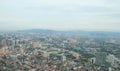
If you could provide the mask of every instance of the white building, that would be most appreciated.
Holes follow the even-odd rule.
[[[66,56],[62,56],[62,61],[65,62],[66,60]]]
[[[106,61],[112,64],[114,64],[115,56],[111,54],[110,54],[106,57]]]
[[[110,64],[114,67],[118,67],[120,63],[120,60],[113,55],[111,54],[110,54],[106,57],[106,61],[110,63],[112,63]]]

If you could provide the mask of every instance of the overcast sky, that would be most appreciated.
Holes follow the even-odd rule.
[[[0,0],[0,30],[13,30],[30,29],[34,29],[38,28],[43,29],[47,29],[64,30],[81,30],[100,31],[116,31],[120,32],[120,0]]]

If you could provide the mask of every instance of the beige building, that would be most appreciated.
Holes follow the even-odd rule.
[[[9,50],[2,48],[0,50],[0,57],[2,55],[9,54]]]
[[[10,53],[8,52],[10,51],[6,49],[7,47],[6,40],[4,39],[0,41],[0,47],[1,45],[0,52],[0,56],[3,55]]]
[[[4,38],[0,43],[0,44],[2,47],[6,47],[7,46],[6,41]]]
[[[33,42],[33,46],[34,48],[38,48],[39,46],[39,42],[35,41],[37,42]]]

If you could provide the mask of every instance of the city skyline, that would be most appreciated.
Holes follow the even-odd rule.
[[[120,32],[120,27],[119,29],[120,23],[120,17],[119,0],[111,1],[113,0],[83,0],[85,1],[79,0],[62,0],[58,1],[54,0],[46,0],[42,1],[38,0],[19,0],[21,1],[15,0],[2,0],[4,1],[0,1],[0,30],[3,31],[8,31],[28,29],[39,29],[37,28],[43,29],[62,30],[77,30],[102,31],[107,31]]]

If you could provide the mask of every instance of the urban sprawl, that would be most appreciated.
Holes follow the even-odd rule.
[[[13,33],[0,33],[0,71],[120,71],[120,38],[119,36],[100,34],[85,34],[65,32],[53,33],[30,33],[20,32],[17,32]]]

